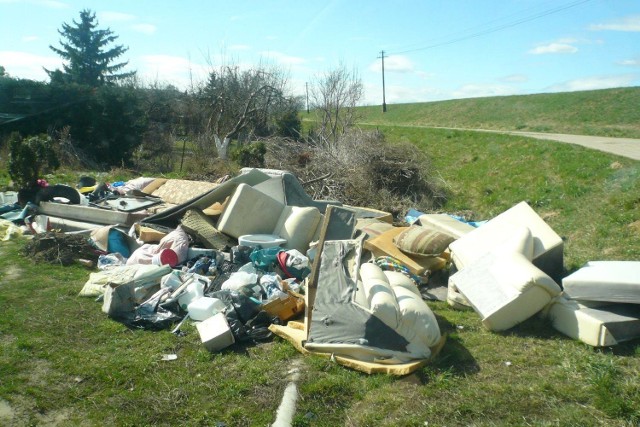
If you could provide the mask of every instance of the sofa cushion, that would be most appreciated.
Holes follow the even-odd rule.
[[[426,256],[435,257],[440,255],[448,248],[449,244],[456,239],[447,233],[431,228],[419,226],[412,226],[397,235],[393,240],[395,244],[401,251],[410,255],[419,256]]]

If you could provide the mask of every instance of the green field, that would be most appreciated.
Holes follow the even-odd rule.
[[[64,267],[36,264],[19,254],[20,240],[0,243],[0,425],[118,426],[168,425],[203,426],[266,426],[273,422],[293,362],[302,364],[294,426],[495,426],[518,425],[565,426],[636,426],[640,421],[640,340],[597,350],[559,334],[543,319],[533,318],[504,333],[487,332],[474,312],[452,310],[445,302],[429,303],[448,339],[437,360],[408,377],[369,376],[338,366],[327,359],[298,354],[291,345],[277,338],[268,343],[235,346],[216,355],[203,349],[193,325],[186,326],[187,336],[179,337],[166,332],[133,331],[103,315],[98,302],[76,296],[91,272],[79,266]],[[533,130],[546,125],[549,131],[640,136],[637,106],[640,88],[605,91],[450,101],[429,104],[391,105],[385,117],[367,106],[362,123],[371,123],[385,133],[388,143],[413,142],[427,153],[448,198],[444,211],[463,212],[475,219],[488,219],[525,199],[565,241],[565,268],[570,272],[590,260],[640,260],[640,162],[571,145],[507,135],[417,127],[407,125]],[[508,111],[528,110],[526,122],[518,115],[505,117]],[[581,106],[578,118],[568,113],[570,105]],[[161,361],[164,354],[177,354],[175,361]],[[70,174],[64,179],[73,184],[77,176]]]

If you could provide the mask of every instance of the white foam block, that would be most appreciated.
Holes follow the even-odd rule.
[[[225,316],[223,313],[218,313],[213,316],[197,324],[196,327],[199,333],[202,342],[207,349],[212,352],[217,352],[235,343],[235,340],[229,326]]]

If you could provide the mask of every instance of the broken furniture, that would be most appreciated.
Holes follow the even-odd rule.
[[[462,270],[490,252],[498,248],[504,252],[510,250],[522,253],[537,267],[553,279],[556,283],[560,282],[563,271],[563,240],[536,213],[526,202],[521,202],[456,240],[450,245],[451,257],[456,270]],[[447,300],[449,304],[456,308],[470,307],[471,305],[450,281],[449,286]]]
[[[527,319],[541,310],[556,296],[561,292],[560,287],[548,275],[532,264],[526,256],[520,253],[508,251],[489,253],[479,259],[474,263],[457,272],[449,278],[450,282],[470,303],[475,311],[481,316],[483,325],[488,329],[494,331],[506,330]]]
[[[288,241],[282,246],[287,249],[296,249],[303,253],[307,251],[312,240],[318,236],[320,225],[322,221],[322,216],[316,207],[309,207],[287,206],[256,189],[246,184],[240,184],[233,193],[219,219],[216,228],[220,231],[237,239],[241,236],[247,235],[264,234],[277,236]]]
[[[513,241],[513,233],[520,233],[519,228],[526,227],[530,233],[532,238],[531,259],[534,265],[559,283],[563,273],[563,241],[547,223],[525,202],[521,202],[460,238],[450,245],[452,259],[457,269],[461,270],[495,248],[504,245],[506,241]]]
[[[525,202],[521,202],[450,244],[452,259],[458,271],[450,276],[448,301],[453,305],[469,305],[481,316],[484,326],[491,330],[499,331],[508,329],[532,316],[544,308],[561,290],[552,275],[560,275],[562,268],[562,240]]]
[[[640,261],[589,261],[582,268],[562,279],[562,283],[565,296],[569,299],[589,301],[597,301],[640,304]]]
[[[545,311],[546,316],[551,320],[553,327],[561,333],[595,347],[611,346],[640,337],[640,304],[610,304],[602,303],[592,307],[582,304],[577,301],[567,299],[561,296],[554,300]]]
[[[574,339],[578,339],[592,346],[609,346],[640,337],[640,261],[589,261],[582,267],[562,280],[563,288],[563,295],[555,300],[546,311],[555,329]]]

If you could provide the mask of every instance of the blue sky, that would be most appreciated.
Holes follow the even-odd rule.
[[[58,69],[62,62],[48,46],[59,46],[61,23],[78,19],[80,10],[87,8],[97,13],[100,28],[110,28],[129,49],[123,57],[145,82],[170,83],[182,88],[204,79],[209,69],[226,63],[247,67],[260,63],[277,66],[288,72],[291,90],[303,95],[306,82],[312,83],[319,75],[342,64],[358,73],[366,89],[363,104],[380,104],[382,99],[380,51],[385,50],[386,103],[419,102],[470,97],[572,91],[640,85],[640,0],[332,0],[254,0],[173,0],[0,0],[0,64],[14,77],[47,81],[43,68]]]

